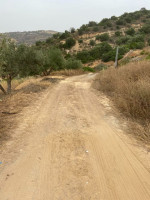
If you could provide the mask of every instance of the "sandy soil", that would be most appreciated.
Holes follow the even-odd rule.
[[[5,148],[1,149],[0,160],[2,162],[0,165],[0,199],[5,200],[150,200],[150,187],[149,152],[147,152],[141,147],[132,144],[132,139],[124,135],[119,128],[119,122],[109,115],[109,106],[105,100],[96,91],[90,87],[94,75],[89,74],[64,79],[51,89],[47,89],[41,97],[31,106],[25,110],[18,126],[13,132],[11,140],[7,142]]]

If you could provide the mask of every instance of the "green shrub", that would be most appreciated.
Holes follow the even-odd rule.
[[[84,34],[84,31],[82,29],[78,29],[78,33],[80,36]]]
[[[95,40],[90,40],[90,43],[88,43],[92,46],[95,46],[96,42],[95,44]]]
[[[126,32],[127,35],[133,36],[135,34],[135,30],[133,28],[129,28]]]
[[[70,30],[71,33],[75,33],[75,28],[72,27]]]
[[[103,54],[104,54],[112,50],[112,47],[106,42],[104,42],[100,44],[93,48],[90,52],[91,57],[95,60],[97,59],[101,59]]]
[[[130,17],[126,17],[125,20],[127,23],[131,23],[132,22],[132,18]]]
[[[116,40],[116,44],[121,45],[121,44],[125,44],[129,41],[130,37],[131,36],[123,36],[121,37]]]
[[[116,16],[112,16],[111,19],[111,20],[116,21],[118,18]]]
[[[109,23],[109,19],[108,18],[104,18],[104,20],[103,18],[99,24],[101,26],[105,26],[106,25],[107,26],[108,21]]]
[[[145,47],[145,43],[143,42],[132,42],[128,44],[128,47],[131,49],[143,49]]]
[[[70,38],[70,32],[69,31],[65,31],[65,32],[61,34],[59,38],[62,39],[60,40],[67,39],[69,36]]]
[[[115,61],[115,58],[116,54],[115,50],[111,50],[113,51],[110,51],[106,53],[105,52],[102,56],[102,61],[104,62]]]
[[[94,68],[95,71],[99,71],[104,70],[108,68],[108,66],[102,63],[100,64],[95,67]]]
[[[90,21],[88,25],[90,27],[98,26],[96,25],[98,24],[94,21]]]
[[[82,65],[81,61],[73,59],[68,59],[65,63],[65,68],[68,69],[78,69],[82,68]]]
[[[121,26],[119,25],[125,25],[125,21],[122,19],[120,19],[116,21],[116,25],[117,25]]]
[[[93,68],[89,67],[83,67],[83,71],[91,72],[95,72],[95,70]]]
[[[121,36],[121,32],[120,31],[116,31],[115,34],[115,36]]]
[[[128,41],[128,42],[127,46],[131,49],[140,49],[144,48],[145,45],[144,40],[144,36],[142,35],[135,35],[135,36],[130,38]]]
[[[53,34],[53,38],[55,39],[59,39],[60,37],[60,33],[55,33],[57,34]]]
[[[145,58],[148,60],[150,60],[150,54]]]
[[[79,44],[83,43],[83,41],[84,40],[80,39],[78,40]]]
[[[96,40],[100,40],[102,42],[110,40],[109,39],[109,34],[105,33],[104,34],[96,36]]]
[[[84,51],[86,50],[79,52],[78,52],[76,56],[77,59],[82,61],[82,63],[86,63],[94,60],[92,56],[91,56],[89,51]]]
[[[99,27],[98,26],[94,26],[96,27],[93,27],[92,31],[94,32],[98,32],[99,31]]]
[[[148,34],[150,33],[150,22],[149,24],[145,24],[139,31],[143,33]]]
[[[69,49],[73,47],[76,43],[76,40],[71,37],[67,39],[66,40],[66,41],[64,45],[64,48]]]

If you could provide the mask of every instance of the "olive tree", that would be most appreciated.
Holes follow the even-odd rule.
[[[11,91],[11,82],[14,77],[18,74],[18,66],[16,56],[16,48],[15,43],[8,39],[3,39],[0,43],[0,76],[1,78],[6,80],[7,82],[7,93],[10,93]]]

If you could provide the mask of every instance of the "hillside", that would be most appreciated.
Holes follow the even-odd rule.
[[[19,32],[10,32],[2,34],[4,35],[15,40],[18,44],[24,43],[30,45],[34,44],[37,41],[43,41],[50,37],[52,37],[53,33],[54,34],[58,32],[49,30],[47,31],[43,30],[39,30],[39,31]]]
[[[125,13],[119,17],[113,16],[110,18],[105,18],[98,22],[91,21],[87,24],[82,25],[79,29],[70,28],[72,29],[63,33],[54,34],[52,38],[50,38],[44,42],[40,43],[37,43],[38,48],[40,45],[42,48],[46,47],[50,47],[54,46],[61,49],[63,51],[66,58],[75,58],[82,61],[83,64],[88,64],[93,65],[93,62],[97,61],[102,62],[114,62],[115,58],[116,48],[118,46],[120,47],[119,56],[120,61],[128,52],[138,50],[142,50],[150,45],[150,10],[146,10],[144,7],[140,10],[132,13]],[[138,52],[141,53],[141,51]]]

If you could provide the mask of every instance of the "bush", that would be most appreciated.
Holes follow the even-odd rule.
[[[70,30],[71,33],[75,33],[75,28],[72,27]]]
[[[49,62],[49,68],[51,68],[51,70],[59,70],[64,68],[65,61],[61,51],[59,49],[53,48],[48,50],[47,59],[49,60],[48,64]]]
[[[116,44],[121,45],[121,44],[125,44],[129,41],[130,37],[128,36],[123,36],[121,37],[116,40]]]
[[[115,61],[116,52],[113,50],[111,51],[110,51],[102,55],[102,61],[104,62]]]
[[[92,60],[101,59],[103,55],[104,54],[112,50],[112,47],[106,42],[104,42],[100,44],[93,48],[90,52],[91,57],[94,59]]]
[[[142,35],[137,35],[131,38],[130,39],[129,41],[128,39],[128,45],[127,46],[131,49],[140,49],[144,48],[145,45],[144,40],[144,36]]]
[[[145,47],[145,43],[143,42],[132,42],[128,44],[128,47],[131,49],[143,49]]]
[[[53,38],[55,39],[59,39],[60,35],[60,33],[55,33],[57,34],[53,34]]]
[[[99,31],[99,27],[98,26],[94,26],[96,27],[93,27],[92,31],[94,32],[98,32]]]
[[[135,35],[134,37],[130,38],[130,41],[133,42],[144,42],[144,37],[145,39],[144,35]]]
[[[135,30],[133,28],[129,28],[126,32],[127,35],[133,36],[135,34]]]
[[[145,34],[149,34],[150,32],[150,24],[145,24],[139,31]]]
[[[111,20],[116,21],[118,18],[116,16],[112,16],[111,19]]]
[[[76,40],[71,37],[67,39],[64,45],[64,48],[69,49],[73,47],[76,43]]]
[[[127,23],[131,23],[132,22],[132,18],[128,16],[128,17],[125,18],[125,20]]]
[[[106,25],[107,26],[108,21],[109,23],[109,19],[107,18],[103,18],[105,19],[102,19],[100,23],[99,24],[99,25],[104,26]]]
[[[97,25],[97,23],[93,21],[90,21],[88,25],[90,27],[98,26]]]
[[[106,33],[104,33],[104,34],[96,36],[96,40],[100,40],[102,42],[110,40],[109,39],[109,35]]]
[[[77,59],[82,61],[82,63],[86,63],[99,59],[101,59],[103,55],[104,54],[112,50],[112,47],[106,42],[104,42],[96,46],[92,49],[88,51],[82,51],[77,53],[76,57]]]
[[[125,25],[125,21],[122,19],[120,19],[116,21],[116,25],[117,25],[121,26],[119,25]]]
[[[82,63],[86,63],[94,60],[92,56],[91,56],[89,51],[84,51],[86,50],[79,52],[78,52],[76,56],[77,59],[82,61]]]
[[[115,36],[121,36],[121,32],[120,31],[116,31],[115,34]]]
[[[82,68],[82,64],[81,61],[73,59],[68,59],[65,64],[65,68],[68,69],[78,69]]]
[[[62,39],[60,40],[67,39],[69,36],[70,38],[70,32],[69,31],[65,31],[65,32],[61,34],[59,38]]]
[[[84,40],[80,39],[78,40],[79,44],[83,43],[83,41]]]
[[[78,29],[78,33],[80,36],[84,34],[84,31],[82,29]]]
[[[95,72],[95,70],[93,68],[89,67],[83,67],[83,71],[91,72]]]
[[[95,67],[94,68],[95,71],[99,71],[104,70],[108,68],[108,66],[102,63],[100,64]]]
[[[92,46],[95,46],[96,42],[95,44],[95,40],[90,40],[90,43],[88,43]]]

